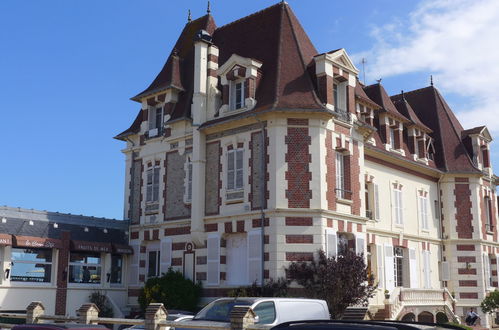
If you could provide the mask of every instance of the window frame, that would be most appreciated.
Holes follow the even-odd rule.
[[[404,257],[405,259],[404,252],[404,248],[398,246],[394,246],[393,248],[394,250],[393,254],[394,264],[394,283],[395,287],[404,287]],[[401,254],[396,253],[401,251]]]
[[[336,151],[335,159],[336,179],[335,177],[336,191],[336,196],[341,199],[346,199],[345,180],[345,154],[339,151]]]
[[[95,252],[81,251],[70,251],[69,255],[68,268],[68,278],[67,280],[68,284],[76,286],[86,286],[84,287],[93,286],[99,286],[103,285],[103,276],[102,278],[104,267],[104,259],[102,253]],[[89,267],[95,267],[100,268],[99,277],[99,282],[77,282],[71,281],[70,274],[72,273],[70,268],[74,266]],[[72,255],[78,255],[76,254],[91,256],[99,259],[99,263],[91,263],[85,262],[81,263],[75,262],[71,262]]]
[[[9,274],[9,280],[12,286],[48,286],[52,284],[54,280],[54,267],[55,257],[53,249],[45,248],[20,247],[11,247],[10,252],[12,265]],[[12,280],[13,275],[12,270],[17,263],[22,264],[30,264],[34,265],[39,264],[50,265],[50,279],[48,282],[26,281],[18,281]],[[27,260],[14,260],[12,256],[15,249],[26,250],[39,250],[50,251],[51,258],[50,262],[35,261]]]
[[[146,174],[146,204],[155,204],[159,202],[159,196],[161,169],[159,165],[155,165],[147,169]],[[151,178],[151,182],[149,182],[149,178]]]
[[[238,148],[236,149],[228,150],[226,159],[227,161],[227,179],[226,190],[230,192],[237,191],[242,191],[244,188],[245,179],[244,178],[244,148]],[[238,185],[238,173],[241,173],[241,178],[240,185]],[[240,157],[240,168],[238,168],[238,157]],[[230,158],[233,153],[233,161],[231,162]],[[233,168],[231,170],[231,164],[232,162]],[[232,181],[230,179],[232,175]],[[232,186],[229,184],[232,182]]]
[[[124,274],[126,270],[125,269],[125,260],[124,255],[120,254],[113,254],[115,253],[111,254],[111,262],[110,267],[111,265],[110,272],[110,277],[109,282],[111,286],[116,287],[120,287],[124,286]],[[121,260],[121,265],[119,270],[119,282],[113,282],[113,274],[116,274],[118,271],[113,269],[113,258],[120,258]]]
[[[147,250],[147,263],[146,274],[146,278],[152,278],[161,276],[161,266],[160,268],[161,260],[161,253],[159,249],[160,248],[156,249],[153,249]],[[150,274],[151,268],[151,253],[155,253],[156,254],[154,260],[155,261],[154,274]]]
[[[399,185],[395,185],[392,187],[393,205],[393,210],[395,221],[395,225],[399,226],[403,226],[404,225],[403,208],[403,200],[402,187]]]
[[[421,222],[421,229],[424,230],[428,231],[429,229],[429,222],[428,205],[429,201],[428,196],[424,193],[426,192],[420,192],[418,195],[418,212]]]
[[[230,91],[229,92],[230,97],[229,98],[229,111],[235,111],[243,109],[246,107],[245,102],[246,95],[245,94],[245,87],[246,83],[245,78],[241,78],[233,81],[230,81],[229,86]],[[238,99],[238,97],[238,84],[240,87],[240,94]]]

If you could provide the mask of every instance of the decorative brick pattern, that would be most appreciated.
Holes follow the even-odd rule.
[[[255,228],[260,228],[261,226],[261,218],[257,219],[252,219],[252,227]],[[267,227],[269,226],[269,218],[264,218],[264,226]]]
[[[351,206],[352,214],[356,215],[360,215],[361,203],[361,197],[360,195],[362,190],[360,186],[360,170],[359,159],[360,155],[359,151],[358,142],[354,140],[353,145],[353,155],[349,157],[349,175],[349,179],[345,181],[350,183],[348,187],[346,185],[346,190],[351,191],[352,207]],[[344,174],[347,175],[347,173]]]
[[[159,229],[154,229],[152,232],[152,240],[159,240]]]
[[[130,169],[130,177],[131,179],[129,183],[129,200],[128,198],[129,205],[128,216],[132,224],[136,224],[140,223],[140,216],[141,212],[140,208],[141,194],[141,186],[142,166],[142,162],[139,158],[139,160],[133,160],[132,165]]]
[[[269,173],[267,172],[269,159],[268,152],[268,148],[269,142],[266,131],[264,131],[264,138],[265,144],[262,143],[262,135],[261,131],[251,133],[251,140],[249,144],[250,152],[249,167],[250,165],[249,177],[249,181],[251,187],[251,191],[249,195],[249,200],[251,204],[251,209],[253,210],[261,208],[261,202],[262,194],[261,189],[262,179],[262,175],[264,175],[263,179],[264,201],[263,207],[266,208],[269,195],[269,191],[267,189],[267,183],[269,179]],[[264,174],[261,173],[262,161],[264,168]],[[262,149],[263,148],[264,155],[262,158]]]
[[[456,247],[457,251],[475,251],[475,245],[469,244],[463,244],[459,245],[459,243]]]
[[[177,227],[173,228],[165,228],[164,231],[164,235],[167,236],[185,235],[190,234],[190,227]]]
[[[67,288],[67,275],[65,271],[68,266],[69,260],[70,242],[71,236],[70,232],[64,231],[60,235],[61,243],[61,249],[59,249],[59,253],[57,263],[57,278],[56,280],[57,286],[55,302],[55,315],[66,315]]]
[[[286,261],[312,261],[313,259],[313,253],[311,252],[286,252]]]
[[[285,225],[288,226],[312,226],[313,222],[313,219],[310,217],[286,217],[285,220]]]
[[[456,218],[457,222],[456,229],[459,239],[471,239],[473,235],[473,225],[472,227],[473,216],[471,212],[472,205],[471,198],[471,193],[470,189],[469,184],[455,184],[455,188],[454,192],[455,198]],[[456,178],[456,182],[465,182],[459,180],[469,180],[466,178]]]
[[[225,222],[224,225],[225,233],[231,233],[233,232],[232,223],[230,220],[229,222]]]
[[[139,232],[137,231],[133,231],[135,232],[131,232],[130,235],[130,239],[139,239]]]
[[[478,293],[476,292],[460,292],[459,294],[459,298],[462,299],[478,299]]]
[[[205,231],[208,232],[217,232],[218,230],[218,225],[217,223],[214,223],[210,224],[205,224]]]
[[[309,244],[313,243],[313,235],[286,235],[286,243],[289,244]]]
[[[196,272],[196,280],[201,281],[205,281],[207,278],[207,273],[205,272]]]
[[[458,274],[461,275],[475,275],[477,274],[477,270],[473,268],[469,269],[465,268],[459,268],[458,270]]]
[[[196,258],[196,264],[199,265],[203,265],[207,264],[207,256],[199,256],[197,257]]]
[[[286,190],[286,196],[289,208],[309,208],[312,195],[310,187],[311,174],[309,170],[309,164],[311,161],[311,155],[309,151],[309,146],[312,142],[308,132],[308,127],[288,127],[285,142],[287,146],[287,151],[285,159],[288,165],[288,171],[286,171],[285,178],[288,183],[288,190]],[[289,118],[287,124],[294,123],[291,125],[308,125],[308,119],[295,119]]]
[[[184,202],[184,193],[185,187],[184,183],[185,177],[185,170],[186,154],[180,155],[177,151],[166,153],[166,182],[165,187],[167,187],[164,212],[165,216],[165,220],[172,220],[182,218],[189,218],[191,213],[190,208]]]
[[[477,281],[475,280],[459,280],[459,286],[462,287],[477,287]]]
[[[172,258],[172,260],[171,265],[174,266],[182,266],[182,258]]]
[[[238,233],[242,233],[245,232],[245,221],[243,220],[239,220],[241,221],[237,221],[237,231]]]
[[[476,262],[476,258],[473,256],[458,256],[457,259],[458,262],[465,263],[465,262],[474,263]]]
[[[328,130],[326,134],[326,139],[325,143],[326,151],[326,160],[325,158],[327,172],[326,173],[326,187],[327,185],[326,197],[328,204],[328,210],[336,210],[336,190],[335,192],[336,184],[336,170],[335,153],[333,143],[333,138],[332,131]]]
[[[172,243],[172,250],[185,250],[186,243],[184,242],[180,242],[176,243]]]
[[[221,187],[221,152],[220,141],[215,141],[206,144],[205,187],[205,215],[214,215],[219,214],[219,207],[221,203],[220,191]]]

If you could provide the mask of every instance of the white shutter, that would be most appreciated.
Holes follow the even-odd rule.
[[[427,205],[427,198],[423,196],[418,196],[419,214],[422,229],[428,229],[428,224]]]
[[[381,287],[384,280],[383,273],[383,246],[379,244],[376,244],[376,260],[378,286]]]
[[[128,283],[131,285],[137,285],[138,283],[139,271],[139,261],[140,247],[138,243],[136,244],[131,244],[131,246],[133,250],[133,254],[129,257],[130,259],[129,271],[128,274],[129,274]]]
[[[218,285],[220,277],[219,273],[220,263],[220,238],[218,234],[210,234],[207,239],[207,285]]]
[[[160,274],[162,273],[166,273],[171,265],[172,255],[172,239],[170,238],[163,238],[160,243]]]
[[[379,198],[379,188],[378,184],[374,184],[374,216],[375,220],[379,220],[380,219],[380,215]]]
[[[366,255],[365,252],[365,234],[363,233],[357,233],[355,234],[356,244],[356,254],[359,254],[363,253],[365,258]]]
[[[424,251],[423,252],[424,274],[424,287],[427,288],[431,288],[431,272],[430,255],[430,251],[426,250]]]
[[[393,246],[391,245],[384,245],[384,253],[385,275],[385,289],[389,291],[390,292],[395,288],[394,269],[394,263]]]
[[[326,231],[326,254],[328,258],[336,257],[337,255],[337,233],[333,229],[327,228]]]
[[[235,179],[234,181],[235,174],[234,176],[235,170],[235,159],[234,150],[229,150],[227,156],[227,169],[228,167],[227,174],[227,189],[234,189]]]
[[[235,188],[238,189],[243,188],[243,150],[239,148],[236,152],[236,175]]]
[[[441,264],[441,281],[450,281],[450,266],[448,261],[442,261]]]
[[[419,271],[417,266],[416,253],[415,249],[409,249],[409,265],[410,273],[409,271],[410,281],[410,287],[413,288],[418,288],[419,286],[418,275]]]
[[[261,283],[261,278],[262,270],[261,272],[262,258],[262,253],[261,230],[253,230],[248,233],[248,238],[247,242],[248,246],[247,250],[248,252],[248,278],[250,283],[255,282],[259,284]]]
[[[336,152],[336,188],[339,190],[335,191],[340,198],[344,198],[344,156],[341,152]]]
[[[160,172],[160,168],[158,167],[154,167],[153,182],[153,201],[158,201],[159,199],[159,184]]]

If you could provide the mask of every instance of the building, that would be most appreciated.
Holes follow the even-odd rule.
[[[109,299],[116,317],[124,316],[122,312],[126,310],[127,294],[126,282],[127,278],[127,256],[133,252],[128,245],[128,222],[108,219],[7,207],[0,207],[0,265],[1,269],[0,288],[0,310],[5,311],[25,311],[27,306],[33,301],[42,301],[47,314],[68,315],[75,316],[78,308],[84,303],[89,302],[89,295],[97,290],[105,293]]]
[[[284,276],[284,267],[291,261],[311,260],[320,248],[330,255],[339,255],[346,248],[365,253],[370,268],[379,283],[379,288],[369,307],[375,318],[434,320],[464,316],[469,307],[476,307],[488,292],[498,286],[496,255],[499,251],[497,236],[496,178],[493,174],[489,154],[491,136],[485,126],[465,131],[435,86],[430,86],[390,97],[381,84],[365,86],[359,82],[358,71],[343,48],[321,54],[317,51],[288,5],[283,2],[218,28],[210,13],[186,24],[164,66],[148,88],[131,99],[141,105],[133,124],[115,138],[126,141],[126,175],[125,216],[131,220],[130,243],[135,252],[130,265],[129,303],[134,304],[140,287],[148,277],[156,276],[171,266],[192,279],[202,281],[206,297],[224,296],[229,288]],[[482,315],[483,324],[491,321]]]

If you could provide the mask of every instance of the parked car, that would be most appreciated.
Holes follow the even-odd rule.
[[[167,310],[168,314],[166,320],[169,321],[181,322],[185,321],[190,320],[194,317],[194,314],[190,312],[185,311],[171,310]],[[122,330],[140,330],[145,329],[145,324],[140,324],[142,325],[135,325],[130,327],[122,328]],[[162,328],[165,330],[169,330],[171,328],[167,326],[167,327]]]
[[[16,325],[11,329],[16,330],[61,330],[65,329],[78,330],[98,330],[109,329],[102,325],[80,324],[25,324]]]
[[[284,322],[270,329],[272,330],[326,330],[330,329],[339,330],[352,330],[356,329],[363,330],[363,329],[370,330],[404,330],[439,329],[454,329],[461,330],[464,328],[448,324],[440,324],[394,321],[383,321],[337,320],[309,320],[305,321]]]
[[[189,324],[195,322],[210,322],[213,326],[213,322],[224,323],[230,322],[230,313],[235,305],[251,306],[257,317],[256,323],[260,325],[272,326],[283,322],[305,320],[314,320],[329,319],[330,317],[326,301],[313,299],[289,298],[273,298],[251,297],[242,297],[240,298],[220,298],[210,303],[197,313],[195,317],[184,325],[180,326],[175,325],[175,330],[190,329]]]

